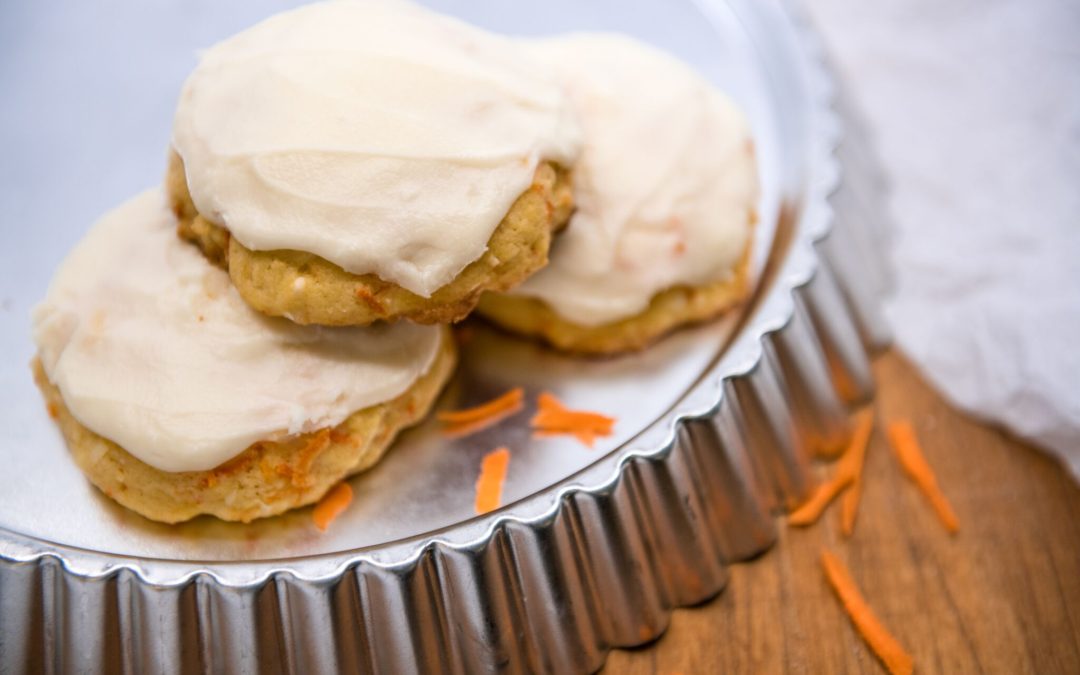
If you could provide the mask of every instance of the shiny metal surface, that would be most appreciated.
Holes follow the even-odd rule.
[[[577,672],[598,669],[610,647],[645,643],[664,630],[670,608],[704,600],[723,588],[726,566],[766,550],[775,537],[774,515],[811,489],[807,463],[813,448],[837,444],[844,437],[845,404],[872,394],[866,348],[887,340],[876,302],[888,282],[873,229],[882,188],[861,137],[841,134],[830,82],[813,37],[776,4],[754,0],[701,0],[697,6],[658,4],[584,3],[576,14],[554,13],[491,1],[483,3],[434,3],[479,23],[519,33],[524,10],[532,32],[601,27],[632,31],[688,59],[738,98],[754,124],[764,189],[755,260],[760,290],[745,311],[714,324],[681,332],[639,355],[595,362],[569,359],[478,324],[469,326],[462,367],[439,406],[469,405],[520,384],[531,394],[551,389],[571,405],[617,415],[616,434],[590,450],[573,441],[529,438],[527,411],[503,425],[455,442],[442,439],[430,423],[409,433],[376,469],[352,481],[358,498],[325,536],[314,529],[307,510],[247,526],[204,519],[174,527],[151,523],[96,494],[70,462],[22,363],[3,363],[3,381],[13,383],[15,401],[2,413],[4,471],[0,478],[0,670],[15,672],[449,672]],[[481,455],[498,444],[514,449],[502,509],[483,518],[472,515],[473,487]],[[27,320],[3,314],[3,342],[23,344]],[[30,248],[24,255],[56,256]]]

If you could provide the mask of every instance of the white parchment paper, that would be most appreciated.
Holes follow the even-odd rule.
[[[1080,480],[1080,3],[1049,0],[815,0],[805,3],[839,68],[847,93],[867,117],[893,186],[892,217],[896,225],[894,256],[898,287],[887,308],[899,346],[934,384],[957,406],[996,423],[1060,456]]]

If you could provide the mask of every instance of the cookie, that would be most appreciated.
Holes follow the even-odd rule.
[[[522,295],[488,294],[482,297],[478,310],[480,314],[501,327],[521,335],[538,338],[562,351],[584,355],[610,355],[641,350],[676,328],[710,320],[737,305],[746,298],[750,290],[747,262],[745,258],[729,278],[703,286],[680,286],[669,288],[654,295],[645,310],[626,318],[598,325],[582,325],[563,318],[543,300]]]
[[[748,263],[758,200],[756,159],[749,126],[732,101],[689,67],[654,48],[622,35],[588,33],[524,42],[531,55],[559,72],[582,124],[584,145],[573,175],[577,206],[566,232],[553,244],[550,265],[507,293],[484,295],[479,308],[482,315],[507,329],[541,338],[558,348],[575,352],[607,354],[639,349],[677,327],[713,318],[746,298],[750,291]]]
[[[551,69],[529,56],[516,42],[401,0],[370,0],[366,2],[320,2],[276,15],[208,49],[184,85],[176,111],[167,187],[183,235],[228,270],[242,297],[260,312],[303,324],[362,325],[405,318],[420,323],[445,323],[461,319],[474,307],[483,291],[510,289],[545,265],[553,232],[564,226],[574,203],[570,171],[581,146],[580,128],[570,102]]]
[[[44,302],[34,310],[35,376],[76,462],[93,484],[121,504],[157,521],[178,522],[202,514],[244,522],[315,502],[334,484],[377,463],[400,430],[423,419],[454,368],[456,351],[449,328],[404,323],[371,327],[307,327],[259,314],[243,303],[224,271],[210,264],[196,249],[175,237],[176,223],[160,190],[149,191],[104,216],[58,269]]]
[[[246,248],[223,227],[208,221],[197,212],[187,190],[182,160],[173,152],[166,182],[172,207],[178,218],[178,235],[197,245],[210,260],[226,269],[241,296],[255,309],[270,316],[281,316],[300,324],[343,325],[366,325],[379,320],[406,319],[425,324],[452,323],[468,315],[485,291],[507,291],[546,265],[552,236],[566,225],[574,205],[568,171],[549,163],[541,164],[529,189],[519,197],[494,231],[482,255],[427,298],[371,274],[356,275],[315,254],[291,250],[256,251]]]
[[[206,513],[228,521],[248,522],[317,502],[333,485],[378,463],[400,431],[424,419],[453,369],[456,355],[452,338],[446,338],[432,367],[404,393],[390,401],[357,411],[339,425],[277,441],[255,442],[233,459],[206,471],[166,472],[143,462],[113,442],[82,425],[69,411],[58,388],[50,382],[37,358],[33,365],[35,378],[61,430],[74,461],[96,487],[113,500],[153,521],[178,523]]]

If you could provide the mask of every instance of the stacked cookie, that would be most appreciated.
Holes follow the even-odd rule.
[[[754,150],[747,124],[731,101],[678,60],[626,37],[608,34],[581,34],[542,40],[523,45],[537,60],[552,67],[566,88],[583,128],[583,148],[573,173],[577,209],[566,232],[553,247],[552,264],[507,294],[485,294],[480,313],[509,330],[541,338],[558,348],[579,353],[610,354],[644,347],[677,326],[714,317],[747,296],[749,251],[758,195]]]
[[[78,465],[105,494],[151,519],[175,523],[203,513],[243,522],[313,503],[339,481],[378,462],[399,430],[425,417],[453,370],[456,352],[448,325],[476,309],[500,325],[570,351],[607,354],[639,348],[678,325],[714,316],[747,293],[746,262],[757,192],[753,152],[745,122],[729,101],[676,60],[624,37],[584,35],[540,41],[515,41],[395,0],[335,0],[277,15],[205,51],[181,93],[164,187],[142,194],[101,219],[66,260],[33,318],[39,356],[34,371]]]

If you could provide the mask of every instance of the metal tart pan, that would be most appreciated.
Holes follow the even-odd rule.
[[[464,331],[462,367],[439,405],[466,405],[521,384],[530,395],[551,389],[571,404],[617,415],[616,435],[589,451],[573,440],[530,438],[526,414],[464,440],[443,438],[431,422],[407,433],[381,465],[352,481],[358,499],[324,536],[313,530],[308,509],[244,526],[203,519],[174,527],[151,523],[96,494],[72,465],[21,364],[4,364],[4,382],[18,382],[2,422],[6,477],[0,477],[0,672],[218,673],[383,672],[387,673],[586,672],[600,668],[610,648],[644,644],[664,632],[671,609],[704,601],[723,590],[728,565],[752,559],[775,542],[777,514],[809,494],[813,453],[844,443],[848,405],[873,395],[867,352],[889,340],[878,306],[889,280],[882,254],[884,187],[865,134],[845,110],[815,37],[789,4],[757,0],[701,0],[696,5],[663,3],[654,11],[683,28],[666,34],[616,2],[582,10],[579,23],[635,32],[688,59],[736,96],[753,122],[764,190],[755,256],[756,294],[746,307],[713,324],[681,331],[640,354],[609,360],[573,360],[477,323]],[[502,509],[478,518],[471,511],[478,459],[497,444],[514,449]],[[510,9],[494,0],[470,5],[474,20],[508,30]],[[537,33],[566,28],[568,19],[535,10]],[[4,332],[27,331],[25,324],[3,324]]]

